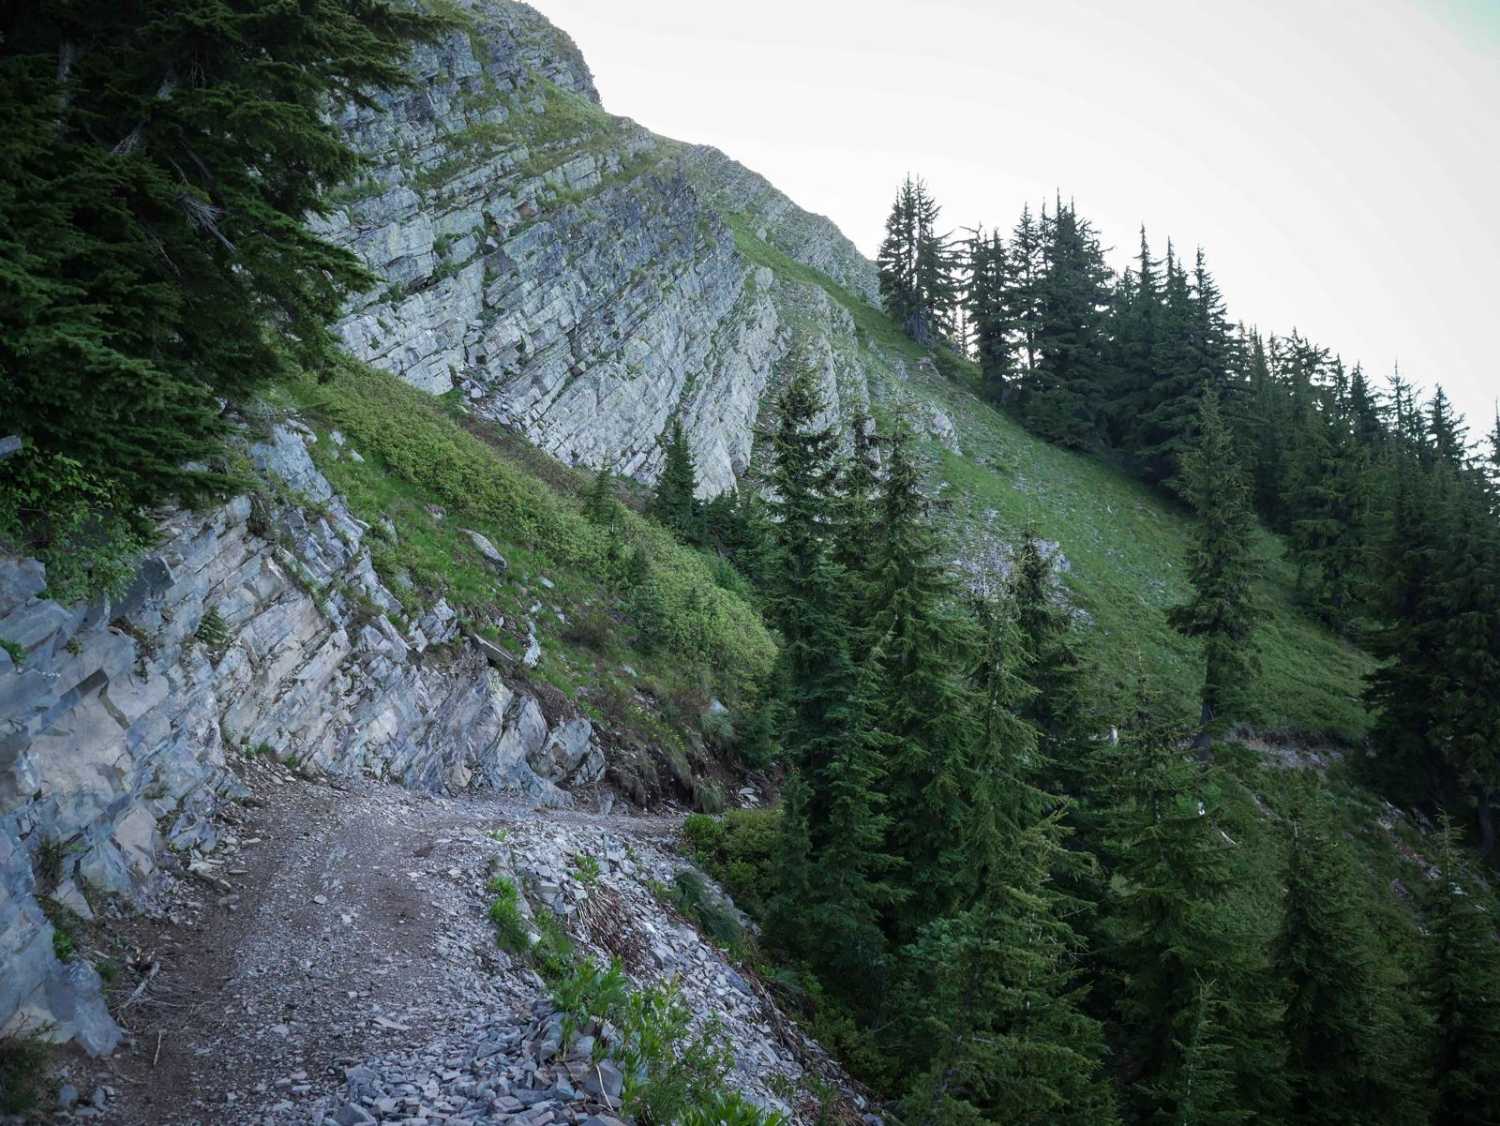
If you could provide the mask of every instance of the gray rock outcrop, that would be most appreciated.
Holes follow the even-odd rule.
[[[41,898],[83,916],[92,897],[141,898],[165,848],[209,850],[215,842],[208,813],[240,791],[231,763],[241,753],[268,754],[329,775],[361,773],[436,792],[483,788],[521,793],[542,804],[568,804],[560,784],[597,781],[605,762],[586,719],[551,729],[534,697],[507,684],[474,646],[463,643],[456,614],[441,600],[417,620],[408,620],[371,566],[363,524],[353,517],[306,454],[312,434],[294,425],[277,425],[268,440],[250,447],[251,460],[289,492],[318,503],[304,508],[294,500],[267,514],[243,497],[209,513],[173,515],[131,590],[119,600],[67,608],[45,598],[45,571],[36,561],[0,557],[0,634],[17,652],[0,649],[0,967],[0,1031],[47,1030],[54,1038],[76,1038],[91,1052],[109,1052],[120,1035],[101,1001],[99,978],[83,960],[58,961]]]
[[[803,212],[761,178],[713,149],[669,142],[602,110],[592,78],[572,42],[531,8],[506,0],[466,0],[477,28],[420,51],[411,63],[420,80],[415,89],[385,97],[379,111],[349,109],[341,123],[374,166],[325,225],[326,234],[357,252],[385,281],[353,304],[337,330],[352,353],[434,393],[460,389],[475,411],[510,425],[563,460],[653,480],[660,465],[659,437],[674,416],[684,420],[705,496],[728,490],[750,465],[754,426],[778,363],[799,331],[852,343],[854,325],[821,287],[779,277],[741,254],[731,222],[760,243],[826,274],[859,301],[876,300],[875,269],[828,220]],[[827,389],[835,406],[857,407],[868,394],[859,365],[829,363]]]

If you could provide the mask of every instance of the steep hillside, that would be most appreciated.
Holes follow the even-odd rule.
[[[340,328],[354,354],[436,394],[456,389],[477,415],[503,423],[568,463],[602,465],[649,482],[660,465],[659,435],[679,415],[690,437],[705,494],[730,489],[752,464],[755,423],[793,339],[809,339],[822,359],[825,395],[846,419],[860,409],[909,412],[930,439],[935,481],[944,487],[958,559],[967,567],[1003,565],[1002,544],[1027,523],[1059,544],[1080,609],[1092,621],[1097,661],[1116,687],[1134,682],[1137,669],[1190,695],[1195,647],[1168,631],[1161,612],[1186,594],[1181,564],[1188,525],[1174,507],[1119,473],[1043,444],[967,392],[963,364],[946,363],[947,378],[879,312],[875,269],[831,223],[800,209],[766,181],[712,148],[680,145],[604,112],[586,66],[568,38],[526,5],[476,0],[472,30],[418,56],[424,86],[375,113],[351,114],[346,123],[375,165],[330,227],[388,280],[357,303]],[[1259,726],[1289,733],[1357,738],[1366,725],[1357,694],[1369,661],[1298,614],[1279,543],[1267,536],[1261,546],[1268,568]]]
[[[1054,544],[1108,705],[1144,674],[1182,700],[1194,696],[1196,651],[1168,629],[1162,610],[1183,598],[1188,520],[1165,500],[1099,462],[1046,446],[977,398],[966,363],[914,347],[878,309],[876,271],[838,231],[717,150],[671,142],[605,111],[577,48],[530,7],[505,0],[466,0],[470,26],[414,56],[419,84],[340,121],[371,161],[363,179],[341,191],[323,231],[358,252],[383,280],[352,303],[336,327],[354,360],[231,407],[227,466],[246,493],[214,508],[168,512],[127,593],[71,606],[55,601],[37,560],[0,557],[0,1027],[74,1040],[96,1054],[165,1026],[175,1001],[154,989],[153,948],[126,950],[113,932],[144,911],[188,948],[202,907],[231,942],[239,901],[219,850],[247,844],[239,820],[285,786],[328,811],[357,776],[378,781],[372,814],[394,825],[417,801],[389,796],[388,786],[471,803],[455,820],[465,880],[490,859],[478,827],[488,817],[528,823],[525,807],[657,805],[669,800],[713,810],[769,797],[725,764],[739,732],[761,718],[759,691],[777,651],[744,580],[722,561],[682,546],[634,508],[661,465],[660,435],[675,417],[685,424],[706,495],[732,489],[756,465],[758,425],[794,342],[811,349],[834,420],[905,415],[916,425],[956,567],[977,574],[1008,566],[1007,544],[1028,525]],[[1366,723],[1357,697],[1367,658],[1299,614],[1279,542],[1267,534],[1257,734],[1358,740]],[[721,956],[703,953],[662,907],[663,953],[630,968],[644,981],[691,960],[722,975],[755,1030],[741,1041],[771,1056],[782,1092],[744,1066],[737,1089],[772,1095],[811,1121],[811,1088],[796,1088],[804,1039]],[[419,1061],[384,1055],[378,1096],[322,1077],[299,1093],[336,1116],[347,1100],[395,1114],[495,1078],[445,1066],[474,1045],[450,1036],[433,1077],[407,1082]],[[510,982],[537,1014],[464,1013],[504,1029],[507,1068],[571,1086],[560,1064],[518,1046],[552,1018],[540,982],[519,959]],[[655,853],[644,876],[614,858],[603,885],[637,904],[676,864]],[[474,961],[477,889],[423,898],[441,904]],[[604,525],[584,510],[591,467],[627,474]],[[258,943],[275,935],[279,867],[255,869]],[[545,903],[565,863],[529,826],[525,849],[549,853],[525,889]],[[121,1008],[124,983],[161,1002],[151,1025]],[[617,851],[594,821],[558,847]],[[318,918],[303,950],[340,931]],[[281,850],[299,873],[315,859],[304,849]],[[361,1019],[390,1021],[367,990]],[[316,1057],[325,1068],[351,1058],[341,1047]],[[250,1058],[261,1027],[235,1045]]]

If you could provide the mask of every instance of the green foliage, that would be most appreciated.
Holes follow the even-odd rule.
[[[8,1034],[0,1037],[0,1113],[22,1116],[23,1121],[49,1104],[54,1086],[50,1072],[56,1047],[42,1035]]]
[[[489,909],[488,914],[497,931],[497,942],[507,951],[518,954],[529,954],[532,946],[532,933],[520,908],[520,893],[515,883],[508,878],[498,877],[489,882],[488,890],[496,896]]]
[[[1423,997],[1435,1022],[1435,1041],[1429,1073],[1436,1104],[1431,1122],[1455,1126],[1477,1126],[1495,1121],[1495,1102],[1500,1086],[1500,945],[1496,939],[1496,915],[1494,899],[1487,900],[1462,870],[1452,824],[1443,824],[1438,849],[1438,876],[1427,897],[1428,954],[1422,977]]]
[[[1319,815],[1307,809],[1294,829],[1287,874],[1287,896],[1281,929],[1273,951],[1273,968],[1287,993],[1281,1028],[1288,1055],[1283,1072],[1290,1090],[1288,1123],[1351,1124],[1366,1122],[1372,1113],[1382,1122],[1414,1121],[1420,1118],[1410,1105],[1414,1091],[1409,1082],[1415,1060],[1401,1058],[1395,1029],[1402,1025],[1394,1006],[1395,970],[1367,925],[1360,881],[1347,846],[1322,823]],[[1407,1028],[1398,1041],[1408,1047],[1421,1039]]]
[[[7,414],[48,467],[64,456],[128,518],[164,497],[199,497],[229,486],[227,475],[206,467],[225,428],[218,397],[244,401],[255,387],[285,376],[294,365],[324,363],[335,347],[327,326],[339,313],[344,295],[372,280],[355,255],[315,236],[307,218],[323,213],[322,190],[352,176],[361,164],[327,106],[346,99],[372,109],[372,90],[398,88],[410,80],[400,64],[410,43],[436,35],[446,24],[406,5],[329,0],[263,10],[154,1],[131,5],[42,3],[9,27],[0,66],[0,101],[9,113],[0,144],[0,363],[7,373]],[[61,555],[58,537],[72,526],[67,493],[60,513],[44,506],[36,534]]]
[[[599,859],[590,853],[579,853],[573,857],[572,864],[579,879],[587,888],[596,885],[601,875],[602,869]]]
[[[27,655],[27,650],[19,643],[6,639],[0,639],[0,649],[4,650],[15,667],[19,668],[24,665]]]
[[[683,543],[699,543],[704,533],[702,504],[696,498],[697,481],[692,455],[680,418],[674,417],[663,439],[664,463],[647,512],[671,531]]]
[[[479,528],[501,547],[515,570],[524,562],[559,581],[559,589],[596,602],[606,588],[621,584],[621,560],[637,559],[646,576],[624,578],[646,589],[631,593],[630,606],[647,647],[659,651],[667,668],[706,660],[730,694],[746,690],[768,673],[776,646],[753,607],[715,582],[712,564],[701,554],[675,542],[667,531],[617,504],[618,523],[606,528],[588,519],[567,492],[577,488],[570,479],[562,493],[538,474],[559,472],[533,451],[512,454],[496,439],[488,442],[445,414],[439,403],[388,374],[348,363],[322,384],[304,380],[291,388],[304,409],[326,418],[359,446],[367,461],[331,460],[320,466],[354,508],[373,522],[387,514],[398,520],[399,540],[374,551],[375,566],[391,577],[404,572],[418,600],[445,597],[458,608],[484,616],[496,605],[524,614],[520,594],[497,588],[493,572],[475,554],[461,528]],[[437,521],[425,508],[436,502],[449,516]]]
[[[1220,414],[1217,394],[1210,390],[1202,396],[1198,417],[1198,439],[1181,458],[1182,491],[1199,519],[1197,540],[1189,557],[1189,572],[1195,592],[1191,600],[1169,612],[1169,620],[1184,636],[1202,638],[1205,668],[1201,697],[1203,730],[1224,730],[1246,694],[1247,680],[1257,665],[1249,645],[1259,614],[1255,588],[1258,570],[1252,548],[1254,521],[1247,485],[1233,448],[1232,438]]]
[[[140,555],[151,544],[150,524],[136,513],[126,492],[108,473],[90,468],[69,455],[45,453],[30,444],[24,451],[0,462],[0,546],[39,558],[47,568],[48,596],[66,604],[99,594],[120,595],[134,575]]]
[[[217,653],[222,652],[229,639],[228,627],[216,609],[210,608],[203,615],[195,632],[195,637],[212,652]]]
[[[725,887],[739,904],[755,915],[763,917],[776,879],[775,867],[781,833],[781,812],[778,808],[731,810],[719,818],[694,813],[685,820],[682,832],[689,855]]]
[[[748,936],[733,910],[712,893],[701,875],[687,868],[675,876],[668,893],[671,905],[681,914],[692,921],[702,933],[737,959],[746,957]]]

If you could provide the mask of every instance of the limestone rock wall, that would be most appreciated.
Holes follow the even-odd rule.
[[[0,1031],[47,1029],[58,1039],[76,1038],[91,1052],[109,1051],[119,1035],[100,998],[98,978],[85,962],[56,960],[42,900],[83,912],[109,895],[142,903],[164,849],[208,851],[217,843],[207,814],[240,791],[231,763],[244,753],[269,754],[330,774],[364,773],[434,792],[486,788],[523,793],[542,803],[568,804],[567,786],[597,782],[606,766],[586,718],[550,727],[536,699],[512,687],[461,634],[455,614],[443,603],[410,622],[372,569],[363,541],[367,527],[352,516],[307,456],[312,434],[294,424],[277,424],[269,440],[250,447],[251,458],[291,501],[268,507],[243,497],[208,513],[175,513],[163,522],[162,541],[122,600],[70,607],[45,599],[45,572],[37,561],[0,557],[0,636],[18,650],[0,649],[0,967]]]
[[[775,248],[826,273],[859,297],[875,300],[875,271],[829,221],[803,212],[761,178],[711,148],[682,146],[603,112],[588,71],[569,39],[528,6],[499,0],[466,0],[476,28],[417,54],[417,88],[387,96],[379,112],[349,110],[342,124],[372,162],[371,173],[326,221],[327,234],[356,251],[384,280],[353,304],[338,329],[351,352],[437,394],[458,388],[481,413],[514,427],[555,456],[652,480],[660,465],[659,437],[675,415],[686,423],[705,496],[729,489],[749,465],[755,421],[775,371],[818,289],[788,282],[775,287],[739,254],[723,213],[735,213]]]

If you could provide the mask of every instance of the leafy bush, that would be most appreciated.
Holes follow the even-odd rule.
[[[488,890],[496,896],[489,910],[489,917],[496,927],[498,941],[502,948],[512,953],[527,954],[531,948],[531,932],[521,911],[519,903],[520,893],[514,882],[501,876],[489,881]]]
[[[66,604],[99,594],[119,594],[134,576],[140,555],[150,543],[150,531],[113,483],[69,456],[43,454],[30,448],[0,463],[0,544],[16,553],[37,556],[47,568],[48,596]]]
[[[562,1038],[564,1047],[570,1045],[575,1034],[595,1015],[606,1016],[620,1011],[628,996],[628,983],[618,959],[613,959],[608,967],[603,969],[587,958],[578,961],[551,983],[551,996],[554,1004],[563,1015]]]
[[[0,1038],[0,1114],[26,1117],[47,1103],[50,1092],[50,1065],[54,1049],[52,1044],[40,1035],[9,1035]]]
[[[745,957],[749,940],[735,912],[710,890],[702,876],[698,872],[688,869],[677,874],[669,891],[669,901],[681,914],[695,923],[700,931],[736,958]]]
[[[697,814],[688,817],[683,824],[683,836],[689,855],[728,890],[738,904],[754,916],[763,917],[769,896],[776,886],[774,867],[780,832],[780,812],[774,809],[730,811],[719,818]]]

